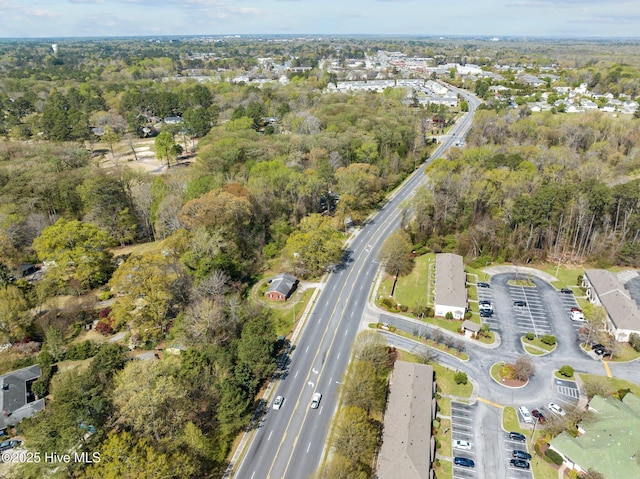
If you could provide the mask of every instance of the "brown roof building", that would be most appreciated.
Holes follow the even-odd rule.
[[[390,392],[384,419],[384,429],[382,446],[378,457],[377,472],[378,479],[432,479],[431,465],[435,456],[435,442],[431,435],[432,423],[436,413],[434,372],[432,366],[396,361],[390,382]]]

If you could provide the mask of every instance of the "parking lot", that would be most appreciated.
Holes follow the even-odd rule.
[[[505,432],[504,435],[504,446],[506,450],[506,455],[509,459],[507,461],[507,479],[529,479],[533,478],[532,469],[522,469],[511,466],[508,462],[512,457],[513,450],[519,450],[531,453],[527,446],[528,442],[527,443],[515,440],[509,438],[509,434]]]
[[[457,440],[466,441],[471,444],[469,449],[460,449],[453,446],[452,451],[452,457],[462,457],[471,459],[477,462],[476,453],[477,450],[475,442],[474,433],[473,411],[476,406],[472,406],[462,403],[451,401],[451,412],[452,444]],[[453,465],[453,478],[475,478],[477,473],[475,468],[470,468]]]
[[[549,316],[539,295],[537,288],[518,286],[507,284],[508,293],[514,302],[518,301],[522,301],[527,305],[523,306],[513,306],[513,313],[516,330],[523,335],[529,332],[532,332],[539,337],[546,334],[553,334],[553,329],[549,321]]]

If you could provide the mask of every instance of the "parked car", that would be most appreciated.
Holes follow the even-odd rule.
[[[513,450],[512,454],[514,458],[525,460],[529,461],[530,460],[532,456],[528,453],[524,451],[520,450]]]
[[[284,400],[283,396],[277,396],[274,401],[272,408],[275,410],[279,410],[281,407],[284,401]]]
[[[490,284],[486,282],[477,282],[476,285],[479,288],[490,288]]]
[[[522,406],[518,408],[518,409],[523,421],[526,423],[533,423],[533,418],[531,414],[527,408],[523,406]]]
[[[310,408],[315,409],[317,409],[319,406],[322,396],[320,393],[314,393],[312,400],[310,404]]]
[[[11,449],[19,445],[20,445],[21,442],[16,440],[11,440],[9,441],[4,441],[0,443],[0,451],[4,451],[10,449]]]
[[[593,347],[593,350],[597,355],[602,356],[610,356],[612,355],[611,351],[605,348],[604,346],[600,345],[597,347]]]
[[[480,309],[480,313],[479,311],[480,317],[486,318],[491,317],[492,317],[493,311],[488,309]]]
[[[571,320],[574,321],[586,322],[584,315],[581,311],[572,311],[571,314]]]
[[[471,449],[471,444],[469,441],[463,440],[455,440],[452,445],[453,447],[454,448],[467,450]]]
[[[465,467],[473,468],[475,465],[474,461],[470,459],[462,457],[454,457],[454,464],[457,465]]]
[[[561,293],[566,294],[573,294],[573,291],[569,288],[565,287],[560,290]]]
[[[509,432],[509,439],[514,440],[520,441],[522,442],[526,442],[526,437],[522,434],[518,432]]]
[[[513,467],[525,469],[529,469],[530,468],[530,464],[526,461],[521,459],[511,459],[509,464]]]
[[[518,301],[514,301],[513,305],[517,307],[526,307],[527,305],[526,301],[520,300],[516,300]]]
[[[477,303],[479,304],[479,309],[481,310],[485,309],[486,310],[493,310],[491,302],[487,300],[481,300]]]
[[[545,422],[545,418],[544,414],[537,409],[535,409],[531,411],[532,416],[536,418],[539,422],[539,423],[543,424]]]
[[[554,413],[559,415],[561,416],[565,416],[566,414],[562,407],[561,407],[555,403],[552,402],[548,404],[547,408]]]

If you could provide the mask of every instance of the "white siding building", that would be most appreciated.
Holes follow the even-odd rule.
[[[450,312],[455,319],[463,319],[467,306],[466,276],[462,256],[450,253],[442,253],[436,255],[435,288],[435,316],[440,317],[444,317]]]

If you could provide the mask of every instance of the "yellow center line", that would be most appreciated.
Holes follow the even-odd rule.
[[[479,397],[478,396],[477,400],[484,403],[500,409],[504,409],[505,406],[499,404],[483,398]]]
[[[604,366],[606,373],[608,377],[612,377],[612,375],[608,362],[603,360],[602,362]]]

